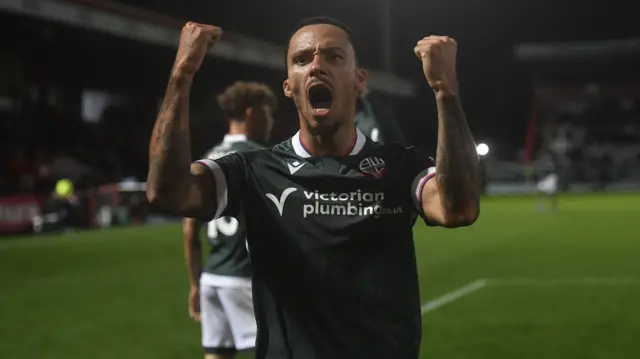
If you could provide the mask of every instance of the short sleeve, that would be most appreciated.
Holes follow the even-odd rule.
[[[236,152],[216,159],[206,158],[194,162],[208,167],[212,172],[216,190],[216,211],[214,219],[225,216],[236,217],[239,215],[243,190],[246,182],[246,163],[244,158],[241,153]]]
[[[435,161],[432,158],[422,154],[413,148],[409,148],[407,154],[405,165],[405,169],[406,175],[411,184],[409,190],[414,209],[427,224],[430,225],[423,212],[422,193],[425,186],[428,181],[435,177],[436,173]]]

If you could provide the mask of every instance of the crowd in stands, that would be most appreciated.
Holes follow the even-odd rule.
[[[558,103],[551,112],[546,112],[548,138],[546,144],[557,166],[563,169],[568,179],[573,182],[599,182],[603,184],[613,181],[640,181],[640,96],[604,96],[598,94],[596,88],[587,88],[589,96],[582,99]]]
[[[117,117],[118,120],[108,120],[92,123],[83,120],[77,111],[61,106],[53,99],[43,101],[39,100],[39,94],[9,97],[4,101],[7,105],[0,113],[1,150],[5,157],[0,173],[0,191],[2,195],[26,193],[47,193],[51,191],[56,181],[61,178],[70,178],[78,189],[89,188],[97,185],[119,181],[128,171],[133,175],[138,175],[131,167],[137,169],[140,161],[144,161],[144,155],[135,144],[140,142],[139,137],[143,130],[132,126],[137,121],[132,121],[126,110],[115,108],[105,111],[104,118]]]

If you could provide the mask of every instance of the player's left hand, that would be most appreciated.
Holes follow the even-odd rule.
[[[422,62],[424,74],[429,84],[434,91],[458,95],[458,86],[456,68],[457,43],[454,39],[446,36],[428,36],[419,41],[414,49],[414,53]]]

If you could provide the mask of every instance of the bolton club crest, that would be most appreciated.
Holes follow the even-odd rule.
[[[359,167],[360,171],[364,174],[373,176],[378,178],[382,176],[385,168],[385,163],[383,159],[379,157],[367,157],[360,162]]]

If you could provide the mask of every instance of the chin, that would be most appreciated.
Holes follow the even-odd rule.
[[[332,135],[336,133],[339,127],[338,123],[332,119],[328,117],[318,117],[310,116],[311,119],[307,121],[307,126],[311,135],[316,136],[323,136]]]

